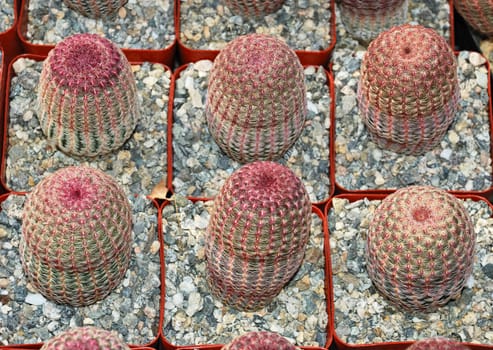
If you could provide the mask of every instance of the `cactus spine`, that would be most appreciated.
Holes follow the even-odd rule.
[[[244,310],[254,310],[263,307],[275,297],[298,269],[303,260],[305,247],[309,237],[311,220],[311,204],[307,193],[302,183],[290,169],[277,163],[266,161],[257,161],[243,166],[237,170],[228,178],[215,199],[213,212],[207,229],[205,249],[207,277],[213,293],[226,304]]]
[[[64,152],[70,155],[91,157],[101,155],[118,149],[132,134],[140,114],[136,85],[130,64],[120,49],[109,40],[94,34],[76,34],[65,39],[56,45],[49,53],[43,65],[38,88],[38,102],[39,106],[38,117],[44,134]]]
[[[122,280],[129,265],[132,245],[132,213],[127,197],[117,183],[108,175],[96,169],[84,166],[74,166],[61,169],[47,176],[37,184],[26,200],[23,213],[20,253],[23,266],[28,279],[45,297],[55,302],[75,306],[85,306],[105,298]]]
[[[393,303],[408,310],[431,311],[460,295],[467,279],[472,273],[476,235],[469,215],[460,200],[443,190],[428,186],[412,186],[398,190],[384,199],[376,210],[368,228],[366,256],[368,273],[376,288]]]
[[[78,327],[66,330],[45,342],[41,348],[41,350],[110,350],[129,350],[130,348],[115,334],[109,331],[95,327],[87,326],[83,327]]]
[[[285,43],[271,36],[258,34],[250,34],[234,39],[224,48],[215,59],[209,78],[206,108],[206,117],[210,133],[221,149],[231,158],[242,163],[258,160],[277,160],[293,145],[301,133],[306,115],[306,93],[303,68],[296,54]]]

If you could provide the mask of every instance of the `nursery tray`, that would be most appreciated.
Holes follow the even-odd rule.
[[[143,196],[129,195],[128,198],[132,209],[133,221],[133,241],[130,265],[122,281],[105,299],[85,307],[75,307],[57,304],[45,299],[28,284],[20,262],[19,245],[22,223],[22,210],[26,196],[12,193],[0,197],[2,208],[0,215],[0,278],[7,282],[5,287],[0,288],[0,296],[2,303],[0,314],[0,344],[15,344],[19,347],[31,347],[38,348],[40,343],[71,327],[92,325],[100,328],[113,330],[120,334],[125,343],[147,347],[157,342],[161,326],[161,319],[163,264],[163,249],[160,218],[158,214],[158,203]]]
[[[247,19],[243,18],[240,25],[230,21],[231,16],[226,16],[224,12],[230,13],[218,0],[206,0],[199,3],[189,0],[177,1],[175,21],[178,53],[180,62],[183,64],[204,59],[213,60],[224,46],[238,35],[229,32],[234,32],[235,28],[243,34],[258,32],[262,32],[276,36],[286,42],[295,51],[303,65],[326,65],[329,61],[331,54],[336,42],[335,19],[335,0],[326,1],[314,0],[307,0],[307,2],[321,4],[330,4],[329,8],[319,13],[319,17],[328,17],[326,22],[320,23],[315,23],[315,28],[327,28],[327,46],[321,49],[312,49],[308,50],[293,46],[290,42],[300,31],[293,28],[288,28],[282,16],[286,14],[285,6],[289,6],[299,17],[299,22],[297,26],[301,27],[306,16],[305,11],[309,9],[310,3],[306,8],[299,6],[298,1],[292,0],[286,0],[286,4],[276,13],[268,16],[269,20],[263,19]],[[187,13],[186,9],[192,10],[212,16],[225,25],[232,26],[225,32],[215,32],[212,24],[210,40],[202,45],[194,44],[193,39],[187,39],[185,32],[187,28],[183,28],[186,24]],[[204,35],[194,28],[188,29],[196,35]],[[218,8],[222,8],[223,14],[219,15]],[[275,33],[270,30],[280,29]]]
[[[194,200],[208,200],[215,196],[228,176],[242,165],[227,156],[219,147],[209,133],[205,115],[205,106],[209,72],[213,64],[209,59],[181,66],[174,73],[175,86],[173,107],[170,111],[168,124],[172,126],[172,147],[167,151],[172,157],[172,166],[167,172],[172,175],[173,192]],[[333,113],[334,92],[332,75],[321,66],[305,66],[305,76],[311,77],[307,87],[308,113],[304,129],[298,140],[279,161],[289,167],[304,183],[312,202],[318,204],[325,202],[333,193],[333,182],[330,178],[329,162],[330,164],[331,120]]]
[[[168,66],[173,67],[176,44],[174,29],[174,0],[155,2],[157,4],[168,4],[168,9],[160,8],[161,11],[166,13],[165,18],[145,18],[142,23],[155,23],[161,21],[165,22],[167,27],[167,33],[160,33],[158,27],[149,27],[148,30],[155,34],[161,35],[153,39],[152,48],[141,45],[139,33],[132,34],[135,44],[127,44],[126,40],[119,38],[119,33],[136,31],[134,23],[127,23],[126,16],[122,19],[118,14],[115,19],[106,21],[90,19],[83,16],[68,8],[62,1],[52,0],[21,0],[19,20],[17,30],[20,42],[26,53],[40,55],[45,55],[60,41],[68,36],[82,32],[93,33],[103,35],[119,46],[126,55],[130,61],[141,62],[146,61],[162,63]],[[49,28],[44,23],[37,25],[34,29],[31,19],[35,16],[43,16],[45,22],[55,21],[56,26]],[[57,24],[60,18],[68,17],[67,13],[71,13],[70,22],[66,27]],[[140,7],[139,1],[130,1],[124,7],[127,14],[131,11],[128,4],[132,2],[132,9]],[[30,3],[38,5],[39,9],[35,14],[31,10]],[[36,39],[31,38],[36,34]],[[59,12],[54,10],[59,8]]]
[[[442,336],[457,340],[473,349],[493,349],[493,325],[491,321],[493,314],[492,304],[488,302],[492,292],[493,284],[483,268],[492,261],[491,246],[493,242],[493,206],[482,197],[472,194],[454,195],[462,200],[473,221],[477,235],[476,242],[476,258],[474,262],[472,285],[466,286],[460,298],[448,303],[432,313],[410,313],[399,310],[388,302],[374,287],[367,273],[364,255],[366,230],[372,214],[379,203],[385,198],[387,194],[365,194],[352,193],[334,196],[328,203],[325,210],[329,230],[332,270],[333,299],[331,305],[333,311],[331,320],[334,331],[334,340],[338,349],[390,349],[403,350],[415,340],[436,336]]]
[[[164,319],[162,331],[162,342],[171,348],[194,347],[201,345],[224,344],[230,342],[232,338],[250,331],[269,331],[276,332],[301,346],[329,347],[332,340],[332,332],[328,322],[330,311],[327,302],[331,299],[330,267],[326,226],[322,211],[313,205],[310,237],[306,248],[304,260],[298,271],[273,301],[259,311],[243,312],[224,304],[210,294],[205,274],[205,245],[204,237],[213,205],[212,201],[191,201],[183,197],[175,196],[174,200],[164,207],[162,212],[165,265],[165,290]],[[278,323],[282,317],[286,324]]]
[[[17,192],[28,192],[47,172],[52,172],[61,167],[83,163],[96,167],[112,175],[128,194],[149,194],[154,186],[163,181],[167,181],[166,169],[167,155],[167,113],[169,101],[172,100],[170,87],[173,77],[169,68],[161,63],[143,62],[131,62],[136,80],[142,112],[135,131],[126,143],[116,151],[106,155],[86,159],[72,158],[48,143],[40,127],[37,116],[36,103],[37,86],[44,56],[26,54],[17,57],[9,66],[6,90],[6,105],[4,123],[1,181],[7,190]],[[18,104],[17,115],[10,105],[14,103]]]

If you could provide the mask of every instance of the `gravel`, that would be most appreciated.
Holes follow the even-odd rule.
[[[228,343],[232,338],[248,331],[259,330],[267,330],[279,333],[293,342],[305,346],[325,346],[327,339],[327,326],[328,322],[326,294],[324,290],[326,262],[324,255],[324,232],[321,218],[313,213],[310,237],[306,249],[305,258],[298,272],[270,304],[256,312],[242,312],[223,304],[210,294],[205,277],[204,233],[209,221],[213,201],[198,201],[194,203],[181,196],[176,196],[173,202],[162,209],[165,252],[166,292],[163,333],[166,339],[174,345]]]
[[[477,236],[476,245],[476,257],[473,270],[473,278],[469,280],[459,299],[448,303],[433,313],[408,313],[397,309],[386,301],[375,289],[366,271],[365,253],[365,238],[369,222],[380,201],[363,198],[351,202],[343,196],[333,199],[328,211],[328,216],[333,277],[335,328],[335,333],[344,343],[357,344],[415,340],[435,336],[444,336],[464,342],[471,342],[493,345],[493,331],[491,327],[493,284],[492,280],[493,256],[493,226],[492,209],[485,200],[463,199],[463,203],[472,218]]]
[[[45,175],[61,167],[78,164],[84,164],[96,167],[112,175],[128,194],[149,194],[154,186],[159,183],[166,173],[167,153],[167,111],[171,74],[163,65],[146,62],[140,65],[133,65],[141,106],[141,117],[132,136],[119,150],[104,156],[86,159],[73,158],[49,145],[39,125],[36,109],[37,86],[43,62],[23,58],[17,60],[14,67],[16,74],[11,81],[9,108],[8,139],[6,154],[6,165],[2,172],[7,187],[14,191],[29,191]]]
[[[27,30],[24,36],[27,41],[33,44],[54,45],[68,36],[78,33],[95,33],[103,35],[122,48],[139,49],[163,49],[171,46],[175,41],[174,20],[174,2],[170,0],[128,0],[127,4],[121,8],[116,17],[112,19],[98,20],[87,18],[70,9],[60,0],[29,0],[28,11]]]
[[[208,130],[204,114],[207,89],[207,79],[213,62],[207,60],[203,60],[189,65],[175,78],[174,117],[172,129],[173,137],[173,183],[174,191],[180,195],[192,197],[212,197],[218,193],[223,183],[234,170],[242,165],[232,160],[223,153],[212,138]],[[298,140],[280,161],[294,171],[302,180],[310,196],[311,202],[322,202],[330,197],[329,160],[330,94],[326,73],[322,67],[308,66],[305,70],[305,78],[307,89],[308,110],[307,119],[303,132]]]
[[[128,196],[133,210],[133,247],[131,263],[120,285],[105,299],[92,305],[84,307],[74,307],[56,304],[46,299],[28,284],[20,262],[19,248],[22,220],[22,213],[25,196],[12,194],[2,204],[0,218],[0,345],[15,344],[29,344],[45,341],[70,327],[92,325],[106,329],[110,329],[120,334],[126,343],[140,345],[148,344],[157,337],[159,330],[159,316],[161,277],[160,270],[159,241],[157,237],[157,209],[151,201],[144,196]]]
[[[14,1],[17,1],[15,0],[0,0],[0,34],[10,29],[13,25],[15,20],[14,11]]]

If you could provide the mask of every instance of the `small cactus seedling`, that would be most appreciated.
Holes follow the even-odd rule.
[[[130,137],[134,130],[140,114],[136,84],[130,64],[122,52],[114,43],[96,34],[76,34],[65,39],[56,45],[49,53],[43,65],[38,88],[38,117],[43,131],[47,138],[55,144],[64,152],[70,155],[94,157],[118,149]]]
[[[129,346],[124,343],[119,337],[118,335],[106,330],[91,326],[87,326],[83,327],[77,327],[66,330],[60,333],[54,337],[46,341],[41,348],[41,350],[123,350],[130,350]]]
[[[416,341],[405,350],[469,350],[469,347],[463,345],[456,341],[447,338],[441,337],[436,337],[432,338],[428,338]]]
[[[378,34],[395,26],[405,23],[407,19],[408,0],[340,0],[338,4],[342,23],[352,37],[364,43],[367,43],[376,38]]]
[[[481,34],[489,38],[493,38],[493,0],[454,0],[454,7],[457,11],[466,21],[470,26]]]
[[[277,333],[266,331],[253,331],[244,334],[235,338],[229,343],[223,346],[221,350],[247,350],[245,349],[254,350],[299,350],[299,348],[292,344],[285,338]]]
[[[128,0],[63,0],[64,3],[71,9],[81,14],[86,17],[96,19],[109,19],[113,18],[117,14],[118,10],[126,4]]]
[[[432,29],[417,25],[404,24],[384,32],[371,42],[361,64],[361,74],[358,89],[358,102],[360,113],[370,135],[377,145],[385,149],[411,155],[419,155],[431,150],[437,146],[454,120],[460,94],[457,72],[457,61],[452,50],[444,38]]]
[[[273,13],[277,11],[281,8],[285,1],[286,0],[275,0],[271,1],[259,0],[223,0],[225,4],[234,14],[244,16],[244,17],[261,18],[269,14]]]
[[[231,158],[242,163],[258,160],[275,160],[281,157],[297,140],[303,128],[306,115],[306,93],[303,68],[297,56],[284,42],[271,36],[259,34],[250,34],[233,39],[216,57],[209,78],[206,108],[206,117],[210,133],[221,149]]]
[[[411,311],[432,311],[438,307],[444,305],[450,300],[459,296],[468,278],[472,273],[476,235],[469,214],[459,199],[443,190],[429,186],[412,186],[398,190],[384,199],[375,211],[368,229],[366,257],[368,273],[376,288],[395,305]]]
[[[251,310],[260,309],[273,299],[296,272],[303,261],[305,247],[309,237],[311,220],[311,205],[305,186],[290,169],[278,163],[267,161],[256,161],[243,166],[237,170],[228,178],[215,199],[213,212],[207,230],[205,241],[205,249],[207,276],[212,292],[226,304],[242,310]]]
[[[73,166],[61,169],[47,176],[37,184],[27,198],[23,213],[20,253],[23,266],[28,279],[38,291],[48,299],[58,303],[79,306],[89,305],[106,297],[122,280],[129,265],[132,245],[132,214],[129,202],[124,192],[113,178],[99,170],[84,166]]]

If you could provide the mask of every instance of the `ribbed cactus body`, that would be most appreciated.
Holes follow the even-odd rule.
[[[222,350],[243,350],[247,349],[252,350],[299,350],[299,348],[292,344],[285,338],[277,333],[266,331],[252,331],[239,336],[233,339],[230,343],[226,344],[222,347]]]
[[[63,0],[64,3],[71,9],[87,17],[95,19],[110,19],[116,15],[118,10],[126,4],[128,0]]]
[[[408,310],[431,311],[446,304],[449,300],[458,296],[472,272],[476,234],[468,213],[460,200],[443,190],[428,186],[412,186],[398,190],[384,199],[376,210],[368,228],[366,256],[368,273],[376,288],[393,303]]]
[[[430,338],[419,340],[414,343],[408,347],[407,346],[407,350],[467,350],[470,348],[463,345],[456,341],[447,338],[441,337],[433,337],[435,338]]]
[[[218,145],[230,158],[243,163],[259,160],[274,160],[280,158],[293,144],[298,138],[303,128],[306,115],[306,92],[303,68],[296,54],[283,42],[271,36],[258,34],[250,34],[233,39],[216,57],[209,78],[206,107],[206,117],[210,133]]]
[[[480,33],[489,38],[493,37],[493,0],[454,0],[454,6],[458,13],[465,19],[468,24]]]
[[[38,88],[38,116],[43,133],[64,152],[70,155],[93,157],[116,150],[132,135],[140,115],[136,84],[129,62],[119,48],[109,40],[94,34],[76,34],[61,41],[49,53],[43,65]]]
[[[23,213],[20,253],[23,266],[29,281],[47,298],[58,303],[79,306],[91,304],[106,297],[122,280],[129,265],[132,245],[132,212],[126,195],[117,183],[108,175],[96,169],[83,166],[74,166],[61,169],[47,176],[37,184],[26,200]]]
[[[407,21],[408,0],[339,0],[338,5],[342,22],[350,35],[360,41],[367,43],[374,39],[381,33],[395,26],[403,24]]]
[[[233,13],[237,15],[241,15],[245,17],[260,18],[277,11],[281,8],[285,1],[286,0],[275,0],[271,1],[259,0],[222,0],[225,4]]]
[[[432,29],[416,25],[407,25],[397,26],[381,34],[371,42],[361,64],[361,74],[358,89],[358,103],[361,116],[373,141],[382,148],[406,154],[419,155],[431,150],[442,140],[448,128],[454,120],[460,94],[457,72],[457,61],[452,50],[444,39]]]
[[[224,303],[243,310],[252,310],[261,308],[271,301],[281,290],[298,269],[302,262],[310,231],[311,215],[311,204],[304,185],[290,169],[277,163],[266,161],[256,161],[248,164],[238,169],[228,178],[215,199],[213,212],[210,219],[205,240],[205,253],[207,261],[207,277],[213,293],[221,299]]]
[[[79,327],[69,329],[60,333],[56,336],[46,341],[41,348],[41,350],[123,350],[129,350],[130,348],[115,334],[109,331],[95,327],[89,326]]]

